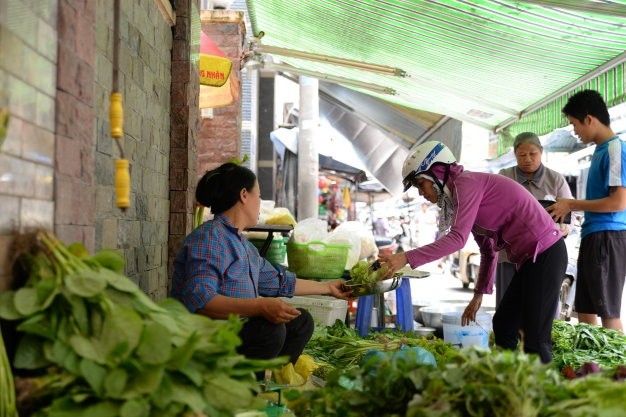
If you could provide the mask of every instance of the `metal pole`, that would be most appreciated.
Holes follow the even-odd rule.
[[[297,217],[298,221],[309,218],[318,216],[318,209],[317,188],[319,172],[319,155],[316,140],[319,122],[319,83],[317,79],[299,76],[300,92],[300,101],[298,125],[299,129],[298,136],[298,190]]]

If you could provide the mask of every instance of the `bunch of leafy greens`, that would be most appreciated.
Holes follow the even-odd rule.
[[[418,417],[510,416],[515,417],[579,417],[588,416],[599,417],[623,415],[623,400],[626,396],[626,384],[593,375],[571,381],[563,379],[552,365],[543,365],[537,356],[515,351],[499,351],[491,352],[473,347],[463,350],[447,363],[439,363],[437,370],[416,361],[381,360],[385,356],[377,355],[361,365],[344,372],[330,372],[325,387],[314,391],[298,392],[288,392],[287,397],[293,400],[290,404],[299,416],[329,417],[333,416],[360,417],[372,416],[391,417],[401,416]]]
[[[351,282],[354,284],[369,284],[376,283],[384,277],[388,271],[388,267],[383,267],[379,268],[375,271],[371,269],[371,264],[366,261],[359,261],[351,268],[350,273]]]
[[[15,394],[15,389],[12,372],[5,347],[4,340],[2,336],[2,332],[0,327],[0,406],[0,417],[17,417],[16,399]]]
[[[285,394],[290,406],[298,416],[333,417],[340,416],[349,417],[382,416],[405,416],[408,403],[416,391],[409,377],[412,371],[423,366],[434,372],[433,366],[422,364],[416,351],[407,350],[383,353],[379,352],[363,362],[362,366],[352,368],[344,373],[336,372],[331,372],[324,388],[311,391],[289,391]]]
[[[238,335],[242,323],[236,316],[224,321],[215,321],[203,316],[189,313],[183,305],[170,298],[156,305],[136,284],[120,273],[124,263],[123,257],[115,251],[103,251],[91,257],[81,245],[66,247],[49,233],[41,232],[30,238],[33,246],[19,258],[28,274],[27,282],[21,289],[0,293],[0,317],[7,320],[19,320],[18,330],[21,336],[13,362],[17,377],[18,407],[35,416],[145,417],[178,416],[189,414],[232,417],[237,409],[254,408],[262,405],[254,394],[259,388],[253,372],[278,367],[285,360],[265,361],[249,360],[235,352],[240,342]]]
[[[626,365],[626,336],[617,331],[596,326],[580,323],[576,325],[562,321],[555,321],[552,330],[553,362],[558,369],[562,369],[568,366],[575,368],[581,367],[584,363],[593,362],[604,368],[614,368],[619,365]]]
[[[438,363],[450,361],[459,354],[457,349],[440,339],[427,339],[417,335],[413,332],[400,332],[392,330],[387,330],[380,332],[372,332],[362,339],[356,330],[348,327],[338,319],[333,326],[317,327],[304,352],[315,358],[316,362],[324,364],[321,371],[325,376],[335,368],[342,371],[357,367],[365,354],[372,350],[385,351],[396,351],[406,347],[420,347],[432,353]]]
[[[542,364],[537,356],[514,351],[502,351],[494,353],[477,349],[467,349],[462,352],[461,360],[447,365],[436,372],[428,372],[423,369],[416,370],[410,376],[418,393],[408,405],[406,417],[455,416],[497,416],[542,417],[607,416],[623,414],[623,399],[626,395],[626,385],[606,378],[591,376],[573,381],[564,380],[552,366]]]
[[[377,293],[378,289],[379,281],[383,279],[389,270],[386,266],[373,270],[372,265],[365,261],[359,261],[350,269],[350,280],[345,283],[353,290],[352,296],[362,296]]]

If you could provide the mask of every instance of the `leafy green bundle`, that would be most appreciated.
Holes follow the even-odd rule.
[[[214,416],[232,416],[237,409],[254,408],[260,405],[254,393],[259,388],[253,372],[275,367],[285,361],[254,361],[237,354],[241,322],[236,316],[224,321],[214,321],[204,316],[189,313],[183,305],[172,299],[156,304],[134,283],[119,273],[124,259],[114,251],[102,252],[90,257],[84,248],[74,246],[71,251],[49,233],[41,232],[31,239],[34,245],[19,258],[28,273],[27,283],[21,289],[0,294],[0,317],[7,320],[22,320],[16,329],[22,334],[14,359],[15,372],[24,376],[16,379],[19,406],[38,416],[141,417],[177,416],[192,412]]]
[[[348,370],[358,366],[363,356],[371,350],[386,351],[397,351],[404,347],[420,347],[426,349],[434,355],[437,362],[448,362],[458,355],[458,351],[451,344],[439,339],[428,340],[411,332],[406,333],[390,330],[370,333],[366,338],[361,338],[356,330],[348,327],[338,319],[333,326],[317,327],[304,352],[327,366],[322,367],[325,376],[334,369],[323,369],[330,367],[342,370]]]
[[[515,351],[499,351],[491,352],[474,348],[463,349],[451,362],[440,364],[437,370],[414,361],[367,361],[360,367],[356,367],[342,373],[336,372],[331,373],[324,388],[313,391],[286,393],[291,400],[290,404],[298,416],[333,417],[337,416],[354,417],[378,416],[383,417],[460,417],[471,416],[552,417],[599,417],[624,415],[623,400],[626,396],[626,384],[595,376],[589,376],[572,381],[564,380],[552,366],[542,364],[537,356]]]
[[[555,320],[552,331],[553,361],[559,370],[567,366],[578,368],[587,362],[594,362],[605,368],[614,368],[619,365],[626,365],[626,336],[617,331],[583,323],[575,325],[563,321]]]
[[[350,269],[350,280],[345,283],[347,287],[353,290],[352,296],[361,296],[378,293],[378,289],[379,281],[382,280],[388,271],[387,267],[381,267],[374,271],[371,264],[366,261],[359,261]]]
[[[382,267],[373,272],[370,262],[360,260],[351,268],[350,273],[350,277],[353,284],[374,284],[378,282],[387,273],[388,269],[387,267]]]
[[[0,417],[17,417],[17,413],[14,382],[11,368],[8,359],[1,330],[0,332]]]

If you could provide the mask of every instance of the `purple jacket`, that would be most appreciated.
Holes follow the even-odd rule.
[[[453,165],[447,185],[451,192],[454,208],[454,215],[450,232],[431,244],[405,252],[410,266],[414,268],[448,255],[464,247],[471,230],[480,249],[481,257],[480,268],[475,288],[475,292],[491,294],[493,290],[493,283],[498,251],[505,250],[510,261],[516,264],[518,268],[528,259],[535,260],[538,255],[558,241],[561,237],[558,227],[547,212],[535,198],[517,182],[501,175],[464,171],[461,165]]]

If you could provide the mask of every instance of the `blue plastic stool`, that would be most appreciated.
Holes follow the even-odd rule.
[[[396,321],[396,328],[403,331],[413,331],[413,318],[410,282],[409,278],[403,277],[401,284],[396,290],[396,304],[397,308]],[[378,295],[360,296],[358,302],[355,324],[356,329],[358,330],[361,337],[365,337],[370,332],[372,312],[374,304],[374,298]]]

